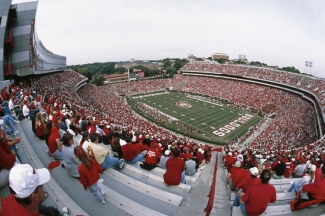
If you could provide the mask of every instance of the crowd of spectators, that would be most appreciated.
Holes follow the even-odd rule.
[[[23,118],[32,119],[33,131],[40,139],[45,139],[50,149],[49,154],[57,159],[62,159],[75,153],[69,148],[72,144],[72,136],[67,137],[62,144],[60,139],[59,128],[74,134],[82,133],[84,137],[81,146],[87,152],[92,145],[101,142],[111,146],[117,159],[114,163],[107,162],[107,167],[98,162],[104,169],[113,165],[119,168],[123,168],[124,160],[128,163],[134,163],[145,158],[142,168],[149,170],[158,165],[163,168],[179,170],[177,176],[172,180],[167,175],[164,180],[172,184],[185,183],[185,172],[191,175],[197,171],[199,166],[210,160],[212,147],[178,135],[142,118],[134,113],[121,95],[132,93],[155,91],[171,87],[177,91],[181,91],[191,94],[199,94],[228,101],[234,106],[243,107],[260,111],[266,114],[277,114],[269,126],[245,150],[240,151],[228,145],[224,149],[226,154],[233,158],[231,165],[237,160],[242,162],[246,160],[260,169],[276,170],[277,174],[271,173],[276,177],[289,176],[294,172],[296,163],[308,163],[318,164],[319,169],[325,159],[324,137],[317,141],[315,112],[311,104],[302,98],[281,90],[265,86],[232,80],[193,76],[175,75],[173,79],[158,79],[114,84],[98,87],[88,83],[84,85],[76,91],[76,85],[87,78],[73,71],[69,70],[63,73],[53,74],[22,82],[17,85],[11,85],[7,96],[2,90],[2,106],[5,98],[14,100],[20,110],[10,109]],[[183,70],[205,71],[240,76],[249,76],[288,84],[319,92],[317,88],[322,89],[323,82],[312,78],[280,72],[270,69],[229,65],[188,63]],[[289,171],[279,173],[273,162],[284,162]],[[79,177],[75,167],[66,166],[72,176]],[[5,155],[16,154],[4,145],[3,149]],[[176,165],[168,161],[171,156],[179,159]],[[243,140],[256,129],[258,125],[248,131]],[[30,112],[26,116],[22,111],[25,105]],[[99,137],[95,139],[88,136],[97,132]],[[35,109],[45,113],[36,115]],[[96,158],[96,145],[94,150],[93,158]],[[85,149],[83,143],[88,143]],[[66,149],[66,153],[59,153]]]
[[[278,70],[272,68],[251,66],[242,65],[220,64],[204,62],[190,62],[183,67],[182,71],[197,71],[210,72],[230,75],[239,76],[243,76],[255,78],[270,81],[276,82],[293,86],[307,90],[316,95],[324,111],[325,111],[325,101],[324,97],[325,91],[325,80],[314,77],[301,74],[297,73],[291,73]]]

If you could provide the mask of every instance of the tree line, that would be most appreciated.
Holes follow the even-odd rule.
[[[105,80],[104,76],[114,74],[122,74],[128,71],[126,68],[122,67],[115,68],[116,62],[103,62],[105,63],[97,62],[93,63],[75,65],[71,65],[67,67],[87,77],[90,82],[96,85],[103,85]],[[176,59],[165,58],[165,59],[155,61],[154,59],[150,62],[158,62],[162,63],[160,67],[156,68],[149,68],[145,66],[141,65],[135,65],[130,67],[130,69],[141,69],[144,71],[145,77],[173,77],[173,75],[177,73],[178,70],[186,64],[189,60],[176,58]]]

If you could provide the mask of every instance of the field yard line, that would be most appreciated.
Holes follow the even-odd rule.
[[[145,100],[141,100],[139,101],[150,106],[158,110],[163,112],[168,115],[178,119],[184,124],[200,130],[201,134],[210,134],[215,137],[216,140],[221,139],[219,140],[228,141],[232,140],[239,135],[237,134],[245,133],[249,128],[242,125],[230,133],[221,138],[215,135],[211,134],[212,130],[211,127],[215,127],[217,129],[234,120],[240,117],[244,114],[242,110],[237,108],[226,106],[221,107],[209,101],[200,100],[195,98],[177,95],[181,93],[171,93],[169,98],[168,95],[155,95],[151,97],[146,97]],[[186,100],[193,106],[190,108],[182,108],[177,106],[176,103],[182,100]],[[255,116],[246,123],[248,124],[255,123],[258,119],[255,113],[249,113]],[[195,118],[195,122],[189,121],[190,117]],[[204,122],[207,126],[200,125]],[[177,113],[173,113],[173,111],[177,111]],[[215,108],[211,106],[216,106]],[[180,115],[185,115],[184,117]],[[233,111],[233,113],[229,112]]]
[[[223,121],[226,123],[231,122],[232,119],[233,116],[238,115],[238,111],[234,108],[230,107],[226,107],[223,111],[216,113],[213,116],[211,112],[206,113],[203,115],[196,113],[196,115],[200,116],[200,120],[196,119],[195,123],[200,126],[200,122],[204,123],[212,122],[216,123],[223,122]],[[181,115],[181,114],[178,114],[167,112],[164,110],[158,109],[161,108],[157,108],[157,109],[165,113],[178,119],[180,119]],[[207,128],[210,132],[212,124],[207,126],[203,126],[203,127],[199,129],[205,132],[206,132]],[[162,104],[161,102],[165,100],[161,100],[158,98],[152,98],[150,102],[151,103],[154,101],[158,103]],[[211,115],[214,117],[214,116],[218,116],[218,120],[213,120],[205,122],[207,118],[208,119],[212,118]],[[175,110],[173,107],[169,107],[167,111],[174,111],[179,110],[179,107],[175,107]],[[199,112],[201,113],[205,111],[201,109],[205,109],[204,106],[201,106],[196,108],[201,111]],[[182,114],[191,113],[193,112],[193,108],[187,112],[184,108],[184,112]],[[199,127],[198,126],[194,126],[191,124],[187,123],[187,125],[189,125],[195,128]],[[230,111],[235,110],[233,114],[228,115]],[[176,101],[172,101],[171,102],[174,106],[176,103]],[[196,99],[192,99],[200,102],[201,103],[206,101],[200,101]],[[221,118],[226,115],[228,116],[225,118]],[[229,118],[231,120],[227,121],[224,121]],[[161,107],[162,108],[168,108],[166,107]],[[209,107],[205,108],[208,109],[211,107],[207,108]],[[202,118],[202,116],[204,117],[206,118]],[[170,102],[169,100],[168,103]],[[152,106],[151,104],[149,105]],[[185,120],[180,120],[183,121]]]

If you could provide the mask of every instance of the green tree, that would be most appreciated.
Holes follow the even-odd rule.
[[[169,66],[164,69],[168,72],[167,73],[171,75],[171,74],[175,74],[177,71],[174,67],[170,66]]]
[[[279,70],[282,70],[295,73],[300,73],[299,69],[297,69],[293,66],[289,66],[287,67],[283,67]]]
[[[113,70],[114,75],[115,74],[124,74],[122,73],[129,71],[123,67],[120,67]]]
[[[219,64],[223,64],[227,62],[229,60],[225,59],[215,59]]]
[[[93,77],[92,75],[92,79],[93,79],[91,83],[97,86],[100,86],[104,84],[105,79],[103,75],[99,73],[96,73]]]
[[[172,66],[177,70],[179,70],[182,66],[182,65],[181,61],[176,61],[174,65]]]

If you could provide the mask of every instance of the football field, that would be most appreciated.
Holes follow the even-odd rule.
[[[250,126],[259,122],[262,117],[252,112],[231,107],[216,100],[205,97],[186,95],[184,93],[174,92],[162,92],[132,97],[133,100],[138,102],[136,111],[152,120],[152,118],[159,119],[164,122],[161,125],[169,129],[187,136],[196,139],[211,143],[220,144],[224,144],[229,142],[244,134],[248,130]]]

